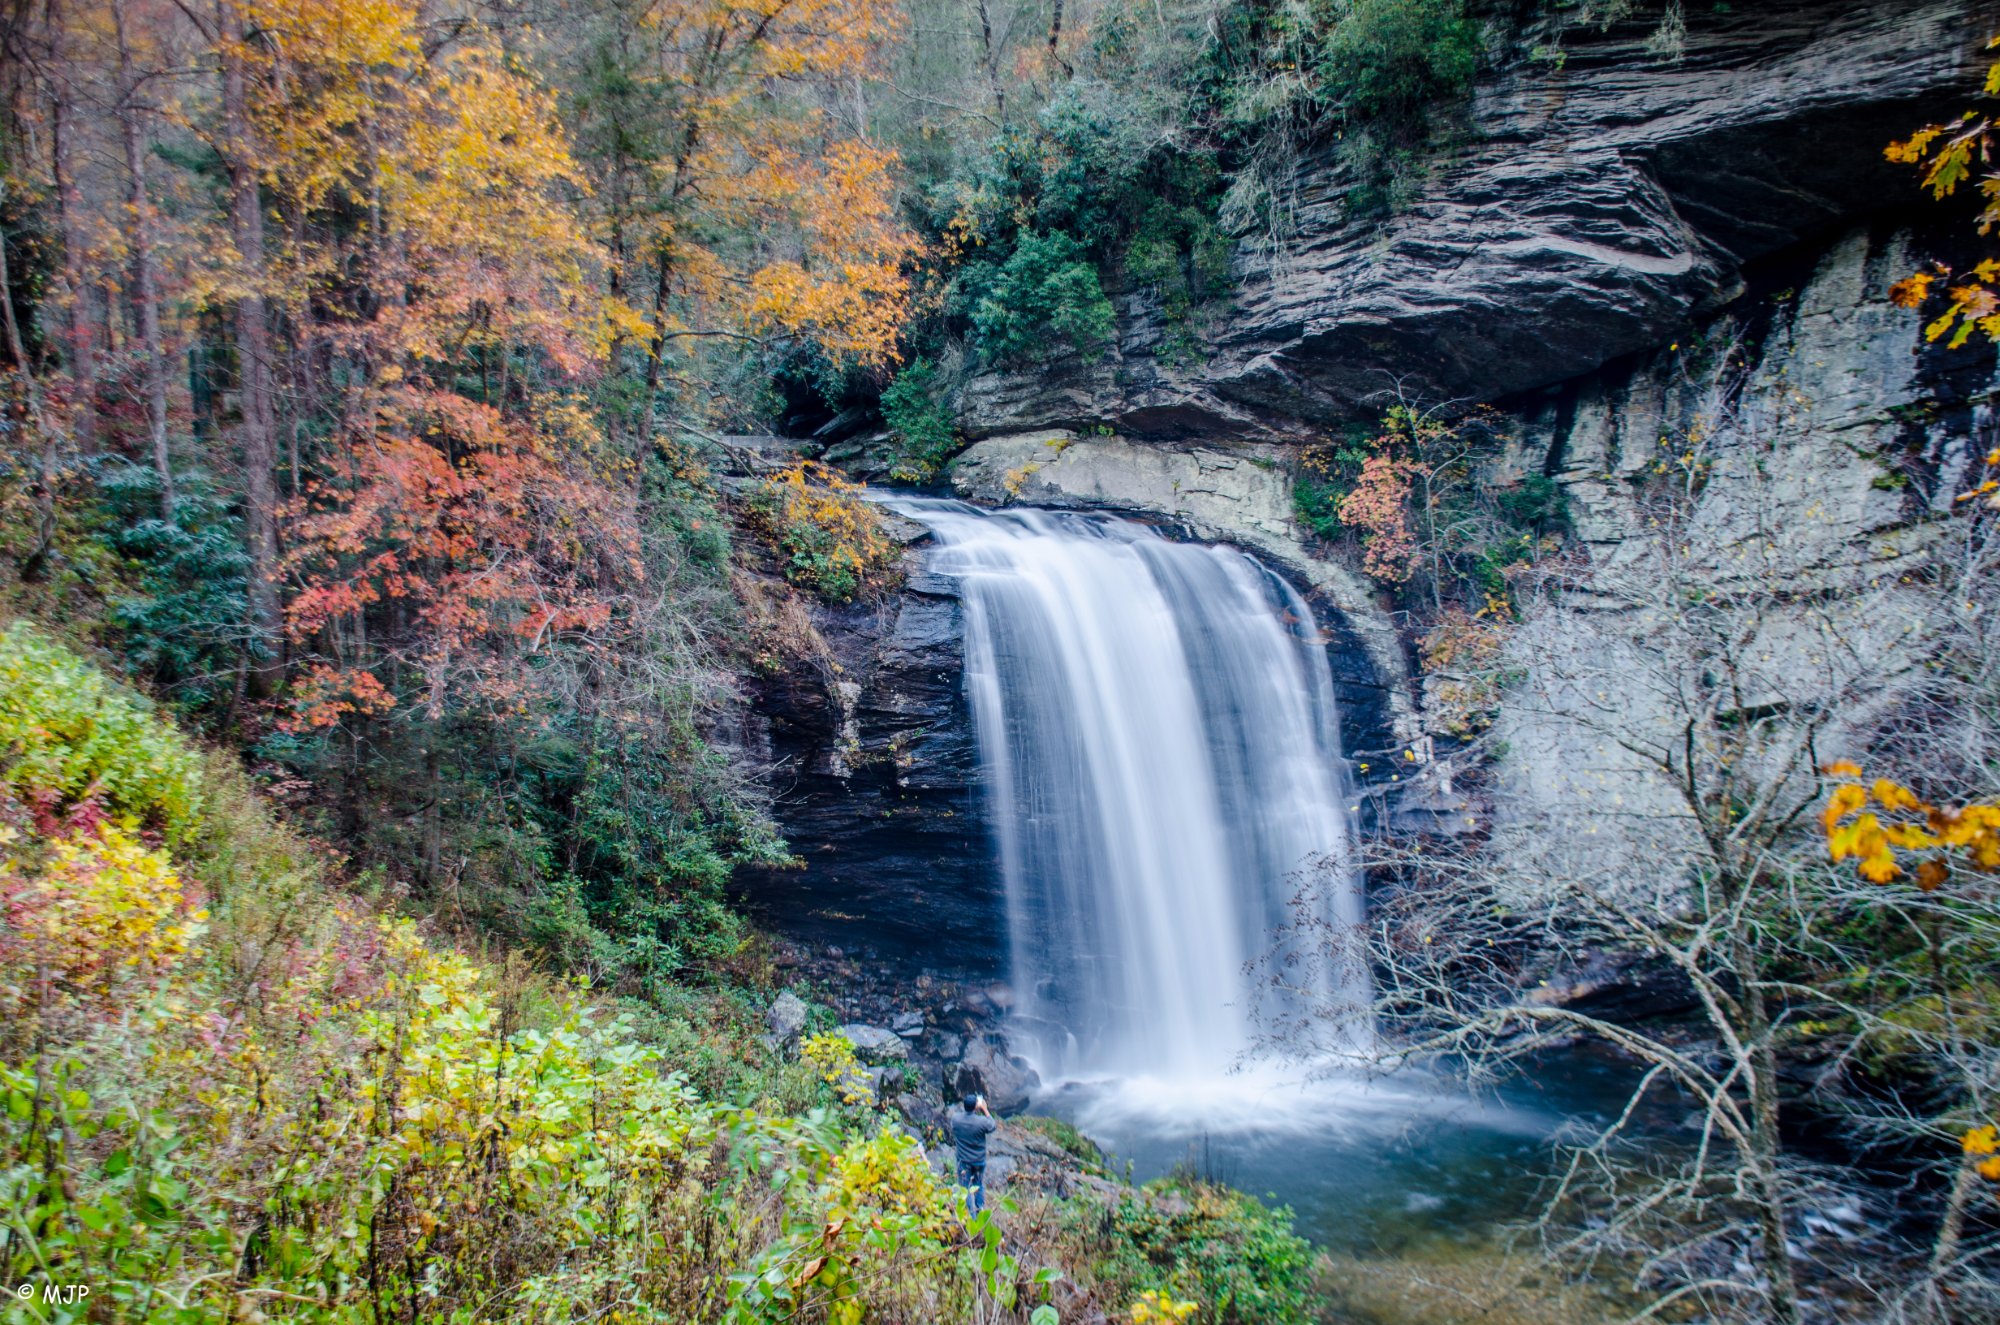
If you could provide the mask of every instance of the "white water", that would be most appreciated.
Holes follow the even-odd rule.
[[[1246,1092],[1268,1103],[1275,1085],[1268,1068],[1241,1072],[1272,1004],[1271,971],[1252,971],[1291,921],[1305,871],[1347,855],[1351,828],[1340,771],[1337,716],[1324,648],[1307,604],[1283,580],[1238,550],[1172,543],[1147,527],[1116,519],[1035,511],[987,512],[955,502],[896,500],[895,507],[931,527],[940,545],[930,569],[959,580],[966,610],[966,675],[1009,903],[1016,1025],[1037,1029],[1045,1077],[1115,1078],[1148,1097],[1206,1111]],[[1327,887],[1323,869],[1310,890],[1321,921],[1352,926],[1362,919],[1359,887],[1346,869]],[[1365,1007],[1365,971],[1322,975],[1314,998]]]

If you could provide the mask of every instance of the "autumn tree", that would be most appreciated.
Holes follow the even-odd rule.
[[[469,899],[467,909],[611,975],[727,953],[737,931],[718,905],[733,855],[778,851],[751,788],[707,746],[709,727],[731,698],[720,655],[730,635],[727,520],[695,434],[655,425],[707,419],[723,376],[773,345],[811,341],[860,364],[893,357],[912,247],[893,210],[896,162],[838,111],[894,17],[873,6],[628,8],[583,16],[594,35],[626,25],[663,132],[648,140],[626,116],[602,139],[567,63],[587,46],[565,12],[547,28],[499,25],[420,0],[68,3],[6,18],[11,86],[7,213],[34,217],[46,242],[9,229],[10,378],[45,456],[24,468],[19,565],[53,570],[52,592],[96,595],[105,634],[150,676],[309,779],[361,857]]]
[[[1962,185],[1972,185],[1985,199],[1974,221],[1980,235],[1989,235],[2000,220],[2000,174],[1990,170],[1997,122],[1990,116],[1974,108],[1953,122],[1929,124],[1884,149],[1888,161],[1918,168],[1923,187],[1939,201],[1953,196]],[[1926,338],[1935,342],[1949,335],[1952,347],[1963,345],[1975,333],[2000,341],[2000,259],[1986,259],[1964,273],[1937,262],[1894,285],[1891,296],[1899,305],[1918,310],[1934,299],[1933,286],[1948,290],[1950,302],[1926,328]],[[2000,94],[2000,59],[1987,65],[1982,93],[1989,98]],[[1993,39],[1987,49],[2000,48],[2000,38]]]
[[[838,360],[874,367],[897,358],[896,337],[909,311],[916,241],[897,216],[897,153],[872,141],[857,88],[881,60],[884,43],[900,29],[900,12],[879,0],[701,0],[660,4],[608,3],[587,16],[579,48],[567,54],[576,141],[592,183],[591,219],[608,254],[610,287],[643,313],[648,327],[617,344],[618,359],[637,358],[644,383],[635,426],[650,437],[656,407],[695,425],[736,408],[705,398],[704,373],[718,357],[703,348],[804,340]]]

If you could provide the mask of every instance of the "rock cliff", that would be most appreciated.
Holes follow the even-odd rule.
[[[1746,265],[1914,195],[1907,170],[1883,162],[1879,146],[1929,118],[1954,114],[1978,79],[1972,68],[1989,17],[1972,0],[1805,0],[1690,7],[1684,57],[1666,61],[1645,50],[1646,22],[1553,31],[1550,20],[1489,19],[1489,57],[1455,147],[1442,144],[1415,203],[1389,220],[1349,215],[1347,179],[1330,143],[1302,155],[1295,181],[1296,231],[1280,250],[1246,243],[1235,262],[1233,299],[1209,319],[1209,347],[1192,368],[1155,360],[1163,328],[1142,296],[1127,296],[1119,351],[1099,365],[1061,364],[1032,375],[992,373],[973,379],[962,400],[962,425],[974,436],[1109,423],[1125,434],[1173,437],[1284,436],[1374,411],[1393,388],[1430,400],[1490,401],[1582,375],[1620,357],[1664,343],[1742,293]]]
[[[978,788],[978,758],[962,686],[962,623],[951,583],[922,574],[920,541],[913,554],[915,570],[901,590],[873,603],[811,609],[812,627],[825,648],[816,659],[794,659],[755,683],[745,743],[773,788],[777,818],[802,868],[740,872],[738,896],[788,934],[848,950],[872,950],[902,966],[991,976],[1000,970],[1006,925]]]
[[[1512,696],[1501,708],[1493,785],[1503,821],[1546,818],[1550,806],[1601,805],[1609,812],[1591,817],[1591,856],[1614,874],[1631,868],[1614,862],[1662,858],[1688,826],[1678,792],[1630,748],[1670,745],[1714,662],[1666,645],[1652,585],[1668,552],[1678,570],[1677,594],[1698,596],[1744,646],[1732,664],[1736,706],[1745,714],[1825,705],[1861,716],[1896,693],[1934,645],[1928,583],[1955,524],[1942,520],[1995,443],[1993,347],[1952,350],[1924,342],[1920,318],[1889,303],[1887,285],[1916,266],[1927,245],[1909,232],[1855,230],[1778,271],[1688,337],[1514,405],[1515,439],[1501,464],[1553,475],[1570,495],[1579,572],[1555,605],[1528,620],[1515,644],[1561,682]],[[1674,548],[1662,549],[1652,494],[1665,475],[1682,485]],[[1823,759],[1843,753],[1838,722],[1818,738]],[[1607,726],[1592,686],[1615,701],[1616,724]]]

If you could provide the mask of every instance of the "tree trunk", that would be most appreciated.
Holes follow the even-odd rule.
[[[265,251],[258,154],[249,118],[247,77],[242,51],[249,32],[234,4],[224,0],[218,23],[222,49],[222,105],[230,182],[231,235],[239,257],[238,278],[243,287],[236,301],[234,318],[239,381],[247,547],[251,563],[249,594],[253,630],[266,655],[253,664],[252,691],[261,698],[273,693],[281,673],[282,646],[278,570],[275,412],[271,387],[271,345],[264,289]]]
[[[1800,1325],[1797,1282],[1787,1248],[1786,1214],[1787,1204],[1783,1188],[1776,1051],[1762,990],[1757,986],[1758,972],[1747,944],[1736,943],[1737,968],[1743,982],[1742,1001],[1746,1015],[1743,1044],[1749,1055],[1753,1153],[1750,1157],[1756,1189],[1770,1321],[1775,1325]]]
[[[38,580],[44,572],[54,536],[54,477],[58,459],[58,435],[50,425],[42,405],[40,391],[30,366],[12,296],[12,278],[4,230],[0,230],[0,312],[8,354],[21,383],[22,400],[29,430],[40,439],[42,448],[35,492],[38,520],[37,541],[17,563],[22,580]]]
[[[152,243],[152,222],[144,140],[137,101],[138,87],[133,71],[122,5],[112,6],[119,58],[119,116],[127,167],[138,331],[145,362],[146,404],[152,456],[160,487],[160,516],[171,525],[175,515],[175,495],[168,436],[168,366],[163,350],[159,309],[158,279]]]
[[[5,341],[11,363],[21,383],[22,401],[30,425],[39,433],[46,434],[49,430],[44,419],[39,388],[29,363],[12,296],[11,270],[4,230],[0,230],[0,326],[4,326]]]
[[[1929,1269],[1932,1293],[1940,1292],[1956,1266],[1963,1237],[1965,1214],[1981,1181],[1974,1164],[1969,1158],[1961,1157],[1937,1236],[1934,1243]]]
[[[990,13],[987,0],[975,0],[976,13],[979,20],[982,42],[983,61],[995,107],[996,118],[1004,123],[1005,115],[1005,95],[998,72],[998,53],[995,48]]]
[[[51,58],[55,71],[50,80],[51,109],[51,156],[60,231],[63,243],[63,277],[67,298],[66,339],[74,393],[72,433],[85,453],[95,450],[96,432],[95,334],[84,267],[83,203],[75,175],[75,114],[67,79],[71,71],[68,34],[61,0],[49,0],[47,11]]]

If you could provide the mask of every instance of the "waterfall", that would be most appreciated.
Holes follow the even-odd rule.
[[[939,543],[929,569],[959,582],[966,615],[966,679],[1007,892],[1017,1025],[1039,1028],[1043,1072],[1209,1080],[1238,1066],[1271,999],[1269,977],[1248,971],[1290,921],[1303,870],[1330,857],[1344,860],[1350,837],[1330,672],[1309,606],[1283,579],[1237,549],[1174,543],[1146,526],[1112,518],[1031,510],[990,512],[956,502],[898,499],[894,507],[928,525]],[[1356,883],[1344,870],[1332,886],[1312,890],[1323,921],[1358,924],[1362,905]],[[1350,999],[1366,976],[1354,971],[1319,978]]]

